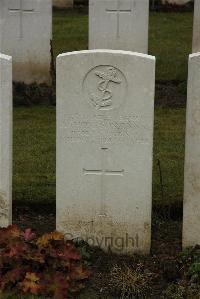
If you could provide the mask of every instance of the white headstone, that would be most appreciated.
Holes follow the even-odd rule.
[[[188,93],[187,105],[186,128],[186,137],[185,160],[185,168],[184,191],[184,199],[183,232],[183,247],[187,247],[192,246],[198,244],[200,245],[200,83],[200,53],[196,54],[190,55],[189,62]]]
[[[89,5],[89,49],[108,49],[127,50],[144,53],[148,53],[148,33],[149,11],[149,0],[90,0]]]
[[[0,51],[13,57],[13,80],[27,83],[31,83],[35,82],[40,83],[50,83],[50,64],[51,60],[50,49],[50,41],[52,37],[52,0],[1,0],[0,3],[1,18],[0,23],[1,26],[0,31]]]
[[[194,9],[194,14],[193,31],[193,47],[192,51],[193,53],[200,52],[200,2],[199,0],[195,0]]]
[[[116,252],[127,253],[138,252],[145,253],[149,252],[151,235],[151,209],[152,167],[153,124],[154,106],[154,83],[155,59],[151,56],[131,52],[110,50],[96,50],[67,53],[58,56],[57,61],[57,229],[65,233],[67,237],[80,237],[94,245],[98,245],[105,250],[109,247]]]
[[[12,212],[12,58],[8,56],[0,54],[0,227],[5,227],[11,224]]]

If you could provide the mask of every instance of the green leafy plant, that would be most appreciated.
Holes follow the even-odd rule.
[[[196,276],[196,278],[200,279],[200,246],[198,245],[195,246],[190,248],[185,249],[181,254],[180,256],[182,261],[182,267],[184,271],[184,276],[185,274],[186,278],[190,278],[194,276]]]
[[[71,298],[84,287],[84,283],[91,273],[81,260],[81,257],[79,252],[72,241],[64,240],[64,234],[55,231],[44,235],[38,238],[30,229],[26,229],[23,233],[17,226],[8,226],[10,227],[0,229],[0,291],[1,293],[6,291],[16,293],[38,295],[59,299],[64,299]]]
[[[200,262],[195,262],[193,263],[192,264],[189,268],[188,273],[189,277],[190,276],[197,274],[199,278],[200,276]]]

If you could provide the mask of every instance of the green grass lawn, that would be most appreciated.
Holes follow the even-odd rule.
[[[184,81],[187,77],[187,64],[188,56],[191,52],[192,40],[192,31],[193,15],[191,12],[183,13],[172,13],[150,12],[150,19],[149,44],[149,53],[156,56],[157,60],[157,67],[156,80],[170,80]],[[53,35],[53,43],[55,56],[63,52],[78,50],[83,50],[88,48],[88,16],[77,12],[54,12]]]
[[[164,200],[165,203],[180,202],[183,200],[183,186],[184,164],[185,130],[185,109],[182,108],[178,109],[161,108],[157,108],[155,112],[155,120],[154,143],[154,159],[153,182],[153,200]],[[163,182],[163,188],[164,198],[162,198],[160,182],[160,173],[158,165],[158,159],[160,162],[161,167]]]
[[[22,201],[40,201],[55,200],[55,158],[56,144],[55,146],[56,139],[55,132],[56,128],[55,121],[55,107],[36,106],[31,108],[14,108],[14,146],[13,150],[14,152],[13,156],[14,163],[13,167],[14,175],[13,181],[14,199]]]
[[[55,193],[55,139],[55,107],[36,106],[29,108],[19,107],[14,109],[14,180],[13,185],[14,199],[20,201],[54,201],[56,196]],[[164,189],[164,198],[165,202],[178,200],[182,201],[183,180],[184,143],[185,109],[157,108],[155,114],[155,129],[154,162],[153,189],[153,196],[154,200],[162,200],[161,194],[159,170],[157,164],[157,160],[160,160],[162,170]]]

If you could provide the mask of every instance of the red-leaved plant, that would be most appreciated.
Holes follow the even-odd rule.
[[[30,229],[26,229],[25,232],[21,231],[17,226],[8,226],[10,227],[0,229],[0,292],[8,291],[15,293],[25,293],[29,294],[40,295],[57,299],[64,299],[71,298],[84,287],[85,280],[90,276],[90,272],[81,260],[81,257],[79,252],[72,241],[64,241],[64,235],[58,232],[48,233],[38,238],[36,236]]]

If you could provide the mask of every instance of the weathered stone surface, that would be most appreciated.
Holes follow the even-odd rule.
[[[127,50],[144,53],[148,53],[148,33],[149,11],[149,0],[100,0],[90,0],[89,5],[89,49],[108,49]]]
[[[193,32],[193,43],[192,52],[195,53],[200,51],[200,2],[199,0],[195,0],[194,9],[194,15]]]
[[[59,8],[72,8],[73,6],[73,0],[53,0],[53,6]]]
[[[8,56],[0,54],[0,227],[5,227],[11,224],[12,212],[12,58]]]
[[[28,0],[30,1],[22,0],[2,0],[0,3],[0,51],[13,57],[13,80],[27,83],[38,82],[36,83],[50,82],[50,63],[51,59],[50,50],[50,41],[52,37],[52,0]]]
[[[187,105],[186,128],[186,137],[185,160],[185,168],[184,191],[184,204],[183,227],[183,247],[194,246],[192,245],[200,244],[200,178],[200,83],[200,53],[196,54],[190,55],[189,62],[188,93]]]
[[[57,230],[65,232],[66,236],[74,238],[79,237],[83,238],[91,244],[97,245],[106,250],[110,246],[114,252],[129,253],[138,252],[145,253],[149,252],[151,235],[151,205],[152,171],[153,119],[154,102],[155,60],[152,56],[130,52],[110,50],[96,50],[67,53],[58,56],[57,61]]]

